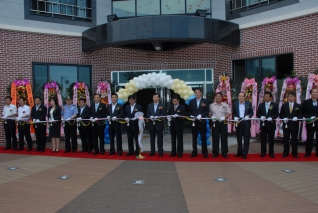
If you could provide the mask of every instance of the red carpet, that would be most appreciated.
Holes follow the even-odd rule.
[[[149,153],[146,152],[142,154],[145,158],[140,160],[135,158],[134,156],[125,156],[125,152],[122,156],[117,156],[117,154],[108,157],[108,152],[104,155],[94,155],[86,153],[63,153],[64,150],[62,150],[58,153],[51,153],[51,149],[46,149],[45,153],[39,152],[32,152],[34,151],[29,152],[25,149],[22,151],[8,150],[4,150],[3,151],[1,147],[0,153],[9,154],[20,154],[38,156],[44,156],[67,157],[84,158],[99,159],[122,160],[128,160],[151,161],[176,162],[318,162],[318,156],[317,158],[313,152],[310,157],[306,158],[303,157],[304,153],[299,153],[299,159],[294,158],[291,154],[287,157],[282,159],[282,153],[276,153],[274,158],[270,158],[267,154],[264,158],[260,158],[260,154],[248,154],[247,159],[243,159],[240,157],[234,157],[234,154],[228,154],[229,158],[226,159],[220,155],[216,158],[212,158],[212,156],[210,153],[208,159],[204,159],[202,155],[198,153],[198,156],[194,158],[190,158],[190,154],[184,154],[182,158],[178,158],[177,156],[169,157],[170,153],[166,152],[162,158],[157,153],[155,156],[149,157]]]

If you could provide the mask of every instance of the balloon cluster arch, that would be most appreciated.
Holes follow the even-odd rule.
[[[194,93],[191,86],[188,86],[183,80],[177,79],[172,79],[171,75],[167,75],[164,73],[157,73],[153,72],[153,73],[144,74],[137,77],[135,77],[127,83],[125,84],[125,88],[121,88],[117,93],[118,97],[118,103],[123,104],[128,101],[128,96],[133,94],[139,91],[140,90],[147,88],[165,87],[166,88],[171,89],[176,93],[180,95],[180,97],[186,101],[186,104],[189,104],[189,101],[195,97]]]

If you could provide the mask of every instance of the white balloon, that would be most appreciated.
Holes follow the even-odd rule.
[[[169,87],[173,90],[175,89],[175,85],[173,84]]]
[[[128,98],[128,94],[126,93],[127,92],[123,93],[123,99],[127,99]]]
[[[168,82],[165,81],[162,85],[164,87],[168,87]]]
[[[184,95],[183,99],[186,100],[190,99],[189,98],[189,96],[188,95]]]
[[[136,88],[139,89],[141,85],[138,81],[135,85]]]
[[[156,78],[154,77],[153,76],[150,80],[151,83],[155,83],[156,82]]]
[[[168,85],[171,85],[169,86],[173,85],[174,82],[171,78],[168,82]]]
[[[171,75],[167,75],[167,79],[170,80],[172,79]]]
[[[118,99],[122,99],[123,97],[123,95],[122,94],[118,94]]]
[[[176,84],[180,83],[180,80],[179,79],[175,79],[174,82],[174,83],[178,83]]]
[[[194,94],[193,90],[190,90],[188,94],[190,96],[194,95]]]
[[[133,80],[134,82],[138,82],[138,78],[136,77],[134,77]]]
[[[187,90],[187,85],[186,84],[182,84],[181,88],[185,90],[186,88]]]
[[[183,90],[181,89],[179,89],[178,92],[179,95],[183,95]]]
[[[128,98],[123,98],[123,101],[126,102],[128,101]]]
[[[175,85],[175,88],[179,90],[180,88],[181,90],[181,83],[180,85],[179,83]]]
[[[125,86],[126,90],[129,86],[129,83],[126,83]]]
[[[185,83],[182,79],[180,82],[180,84],[184,84]]]
[[[128,91],[131,93],[134,93],[134,88],[133,87],[129,87]]]

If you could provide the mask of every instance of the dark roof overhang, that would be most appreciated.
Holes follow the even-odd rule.
[[[240,33],[239,26],[236,24],[231,22],[208,18],[193,16],[171,15],[163,15],[161,16],[154,16],[138,17],[118,20],[104,24],[88,29],[82,33],[82,50],[85,52],[89,52],[101,49],[107,47],[118,47],[135,49],[149,51],[157,51],[155,50],[167,51],[181,48],[192,45],[204,43],[214,43],[229,46],[240,46]]]

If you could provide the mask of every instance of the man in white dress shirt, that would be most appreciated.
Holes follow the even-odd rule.
[[[31,111],[30,112],[30,107],[26,105],[26,98],[20,98],[19,101],[20,106],[18,109],[18,116],[16,119],[18,123],[19,139],[19,148],[16,150],[19,151],[24,149],[24,138],[26,139],[28,147],[28,150],[26,151],[32,151],[33,146],[31,137],[30,132],[30,123],[29,123]]]
[[[12,99],[10,96],[6,96],[5,99],[5,105],[3,109],[2,116],[2,117],[4,120],[4,126],[6,142],[6,147],[2,149],[5,150],[7,150],[12,148],[12,150],[16,150],[17,148],[16,128],[15,120],[17,113],[17,107],[11,103]],[[11,137],[12,139],[12,146],[11,143]]]

